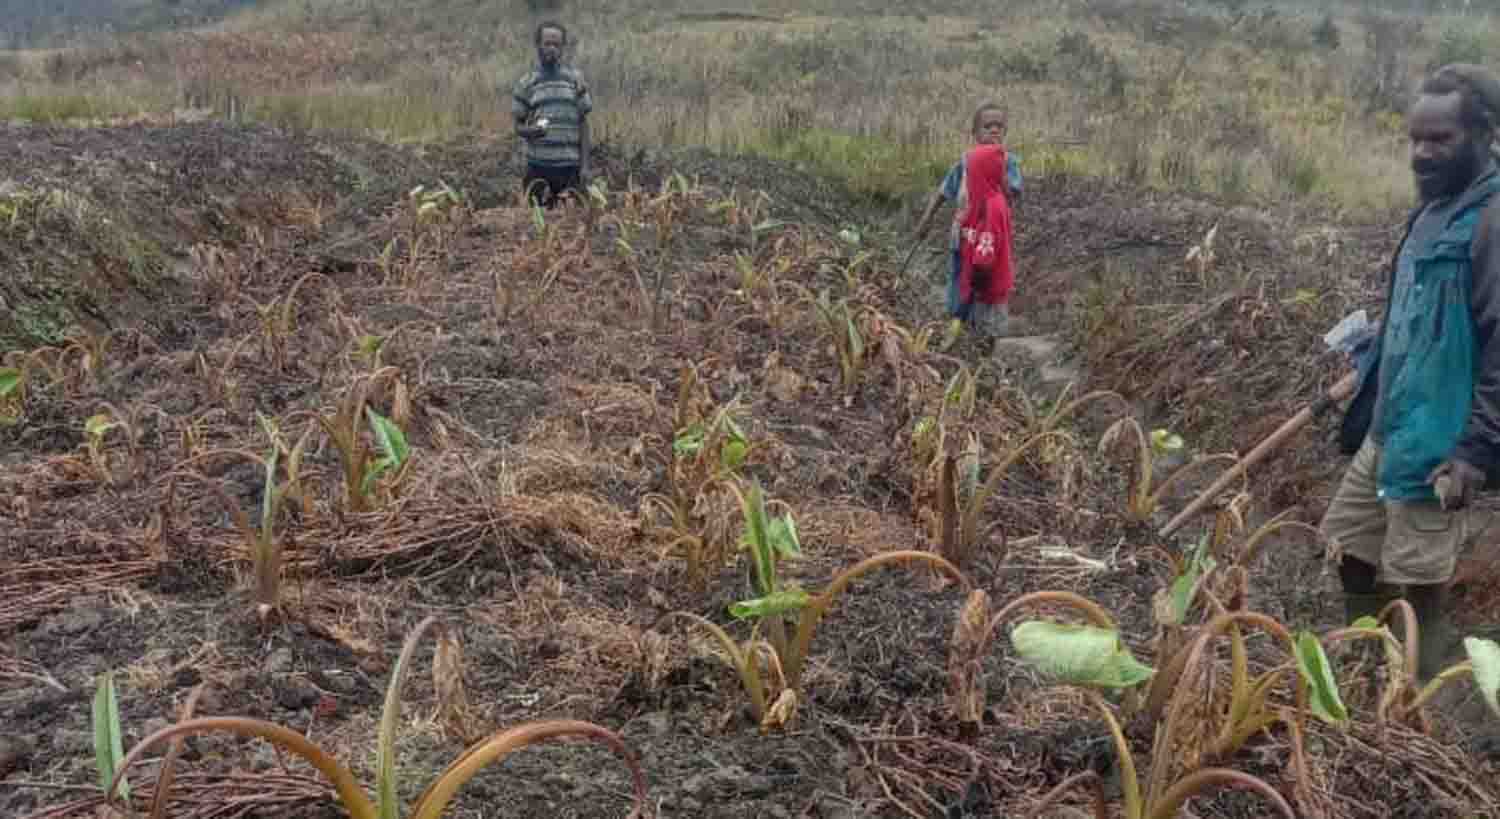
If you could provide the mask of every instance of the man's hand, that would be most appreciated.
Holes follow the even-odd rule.
[[[1475,493],[1483,487],[1486,477],[1482,471],[1468,463],[1457,459],[1449,459],[1435,469],[1429,476],[1428,481],[1433,485],[1443,510],[1460,510],[1465,508]]]

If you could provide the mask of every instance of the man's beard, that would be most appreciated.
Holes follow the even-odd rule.
[[[545,66],[552,66],[557,64],[560,58],[560,55],[539,50],[538,55],[540,63]]]
[[[1424,201],[1446,198],[1461,192],[1476,178],[1483,165],[1485,154],[1478,142],[1470,139],[1459,149],[1451,160],[1443,161],[1425,160],[1413,160],[1412,165],[1418,191]]]

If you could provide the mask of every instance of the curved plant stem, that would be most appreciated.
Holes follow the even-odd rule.
[[[1096,390],[1073,400],[1055,411],[1044,420],[1039,432],[1044,432],[1052,429],[1064,420],[1072,415],[1085,405],[1096,400],[1107,399],[1113,399],[1119,402],[1124,410],[1128,412],[1130,408],[1129,404],[1121,394],[1115,391],[1107,390]]]
[[[1396,599],[1387,604],[1380,613],[1378,619],[1380,623],[1388,625],[1391,617],[1397,615],[1401,617],[1404,630],[1402,643],[1405,650],[1405,663],[1404,676],[1408,679],[1414,679],[1418,669],[1419,647],[1420,638],[1416,614],[1410,603],[1404,599]]]
[[[1254,612],[1240,611],[1217,616],[1203,626],[1190,644],[1182,649],[1169,665],[1176,676],[1160,675],[1155,681],[1148,702],[1148,713],[1159,714],[1166,698],[1172,694],[1160,740],[1157,744],[1158,751],[1154,756],[1147,792],[1155,794],[1165,789],[1170,767],[1168,757],[1172,750],[1172,740],[1184,715],[1189,696],[1196,692],[1180,683],[1182,679],[1191,679],[1190,673],[1199,664],[1206,649],[1213,639],[1241,623],[1258,626],[1286,643],[1289,655],[1295,657],[1295,640],[1283,625],[1269,616]],[[1299,675],[1297,685],[1300,706],[1306,683]],[[1181,666],[1177,665],[1177,657],[1184,657]]]
[[[1204,466],[1228,459],[1232,464],[1239,462],[1235,455],[1224,453],[1219,453],[1198,458],[1188,463],[1184,464],[1169,475],[1153,490],[1148,495],[1144,489],[1140,492],[1144,496],[1144,507],[1139,510],[1143,518],[1148,518],[1166,491],[1180,479]]]
[[[295,731],[266,721],[241,717],[207,717],[188,720],[166,727],[144,738],[127,753],[105,795],[106,805],[112,802],[124,773],[151,748],[170,739],[216,731],[227,731],[245,736],[265,739],[305,759],[332,783],[344,808],[353,819],[379,819],[376,807],[360,787],[351,773],[323,750]]]
[[[1109,630],[1117,629],[1115,622],[1107,611],[1092,601],[1072,592],[1053,590],[1029,593],[1013,600],[994,615],[990,620],[979,645],[986,645],[992,637],[995,630],[1015,611],[1027,606],[1043,604],[1060,604],[1073,609],[1081,614],[1094,625]]]
[[[581,737],[596,740],[608,746],[623,759],[631,773],[635,804],[634,816],[643,816],[647,803],[645,779],[636,756],[616,733],[592,723],[573,720],[553,720],[525,724],[502,731],[473,746],[444,770],[419,797],[412,814],[413,819],[439,819],[458,790],[485,767],[524,747],[554,738]]]
[[[419,622],[406,639],[401,652],[392,670],[382,710],[377,747],[377,803],[381,819],[399,819],[399,808],[395,777],[395,746],[400,710],[400,689],[409,670],[416,646],[422,636],[437,620],[436,615],[429,615]]]
[[[1473,665],[1471,660],[1464,660],[1443,671],[1423,688],[1408,708],[1409,711],[1416,711],[1423,707],[1444,685],[1453,680],[1473,672]]]
[[[962,542],[969,544],[974,542],[980,515],[989,498],[997,490],[1000,480],[1010,468],[1032,447],[1050,438],[1056,437],[1066,441],[1072,437],[1056,430],[1048,430],[1039,433],[1024,441],[1008,454],[999,464],[994,467],[988,480],[970,499],[962,517],[959,537]]]
[[[1037,819],[1057,802],[1068,792],[1076,788],[1088,788],[1093,798],[1093,812],[1095,819],[1107,819],[1106,806],[1102,779],[1094,771],[1086,771],[1067,778],[1044,796],[1027,815],[1027,819]]]
[[[179,736],[173,739],[161,766],[152,802],[151,819],[164,819],[166,804],[174,774],[175,762],[180,753],[183,738]],[[200,682],[191,691],[182,709],[181,720],[189,720],[207,683]]]
[[[1287,510],[1263,525],[1250,535],[1234,562],[1242,566],[1250,566],[1258,556],[1258,549],[1263,540],[1281,529],[1297,529],[1308,533],[1321,542],[1325,537],[1319,529],[1304,522],[1285,519],[1295,510]]]
[[[1146,819],[1174,819],[1182,805],[1192,796],[1213,787],[1237,787],[1256,792],[1267,800],[1289,819],[1296,819],[1296,814],[1281,794],[1260,778],[1242,772],[1220,768],[1210,768],[1197,771],[1176,782],[1160,798],[1153,800],[1152,808]]]
[[[1129,746],[1119,722],[1101,696],[1095,691],[1085,689],[1085,695],[1103,717],[1114,741],[1119,769],[1126,819],[1142,819],[1144,815],[1144,808],[1137,770]]]
[[[747,694],[751,699],[757,721],[763,719],[768,705],[766,692],[753,656],[744,652],[729,634],[718,625],[694,613],[682,611],[668,613],[663,620],[675,617],[686,619],[700,626],[715,638],[726,652],[740,677]]]
[[[918,550],[900,550],[880,554],[867,558],[837,574],[825,590],[812,598],[800,613],[796,632],[788,653],[782,660],[789,688],[797,688],[814,631],[837,597],[855,580],[871,571],[896,562],[926,562],[948,574],[960,583],[966,593],[972,586],[971,581],[953,564],[934,553]]]

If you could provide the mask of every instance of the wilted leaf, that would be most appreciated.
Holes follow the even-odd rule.
[[[453,629],[444,629],[438,637],[433,660],[433,677],[437,703],[437,717],[445,732],[467,743],[473,733],[469,728],[470,714],[464,679],[462,648]]]
[[[1474,678],[1478,688],[1496,715],[1500,717],[1500,643],[1475,637],[1469,637],[1464,640],[1465,648],[1473,667]]]
[[[766,384],[768,390],[774,398],[783,403],[795,403],[800,398],[805,382],[802,376],[792,369],[778,365],[770,369],[767,375]]]
[[[778,591],[755,600],[743,601],[731,604],[729,608],[731,615],[738,619],[751,619],[768,617],[800,610],[806,606],[811,596],[805,591],[798,589]]]
[[[1341,698],[1335,678],[1323,647],[1315,635],[1304,630],[1297,637],[1296,652],[1299,671],[1310,688],[1310,706],[1315,715],[1329,723],[1344,723],[1348,718],[1348,712]]]
[[[1150,679],[1155,670],[1135,659],[1120,639],[1118,631],[1091,626],[1061,624],[1045,621],[1026,621],[1011,630],[1011,640],[1021,658],[1044,674],[1064,683],[1103,688],[1128,688]]]
[[[949,697],[955,718],[962,723],[977,723],[981,721],[986,699],[983,666],[979,659],[983,651],[990,614],[989,596],[982,589],[973,589],[964,605],[952,633],[949,652]]]
[[[789,688],[783,690],[773,704],[767,710],[762,720],[761,729],[763,733],[773,728],[782,728],[789,724],[795,717],[799,703],[799,699],[795,690]]]

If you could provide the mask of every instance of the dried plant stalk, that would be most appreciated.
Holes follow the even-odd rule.
[[[960,726],[961,733],[968,738],[977,735],[986,705],[985,679],[983,673],[982,658],[988,634],[990,606],[988,594],[980,589],[974,589],[966,601],[954,628],[949,655],[950,705]]]
[[[473,741],[473,732],[469,730],[471,715],[464,679],[464,669],[462,648],[455,630],[451,628],[444,628],[437,638],[433,664],[433,676],[437,702],[437,719],[446,737],[457,739],[466,744]]]

